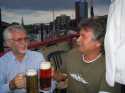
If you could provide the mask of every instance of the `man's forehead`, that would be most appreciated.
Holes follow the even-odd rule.
[[[84,27],[80,29],[80,33],[87,32],[93,32],[92,28],[88,27]]]
[[[19,30],[15,30],[10,33],[14,34],[26,34],[26,32]]]
[[[13,31],[11,34],[13,38],[22,37],[26,37],[27,35],[25,32],[21,31]]]

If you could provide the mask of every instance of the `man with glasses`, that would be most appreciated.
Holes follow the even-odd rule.
[[[29,40],[25,29],[22,26],[18,25],[12,25],[5,29],[5,30],[3,34],[6,45],[12,50],[10,51],[0,58],[0,90],[4,92],[5,93],[25,93],[26,81],[25,76],[24,78],[25,72],[29,69],[33,69],[38,70],[39,68],[40,63],[45,60],[42,54],[38,52],[32,51],[27,49],[28,47]]]

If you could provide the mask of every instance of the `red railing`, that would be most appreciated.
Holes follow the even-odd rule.
[[[65,41],[66,41],[71,44],[72,44],[73,37],[74,38],[79,36],[79,34],[71,34],[71,35],[59,37],[54,38],[50,39],[48,39],[44,41],[40,42],[42,41],[35,41],[30,43],[28,48],[31,49],[36,49],[37,47],[37,49],[43,46],[45,46],[58,43]],[[0,52],[0,56],[1,56],[6,52]]]

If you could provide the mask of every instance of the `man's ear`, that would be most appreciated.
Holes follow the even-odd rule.
[[[97,41],[96,44],[97,47],[100,47],[101,45],[101,43]]]
[[[7,41],[4,42],[5,46],[10,47],[11,47],[11,42]]]

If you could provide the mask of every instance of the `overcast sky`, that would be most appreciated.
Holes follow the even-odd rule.
[[[21,21],[22,15],[24,19],[24,23],[26,24],[39,23],[47,23],[53,20],[53,16],[52,12],[53,8],[54,10],[55,17],[59,15],[64,14],[71,16],[71,18],[73,18],[75,17],[74,4],[76,0],[0,0],[0,6],[2,10],[2,20],[10,23],[13,22],[18,22],[20,23]],[[110,0],[94,0],[94,9],[95,15],[103,15],[108,13],[109,6],[110,2]]]

